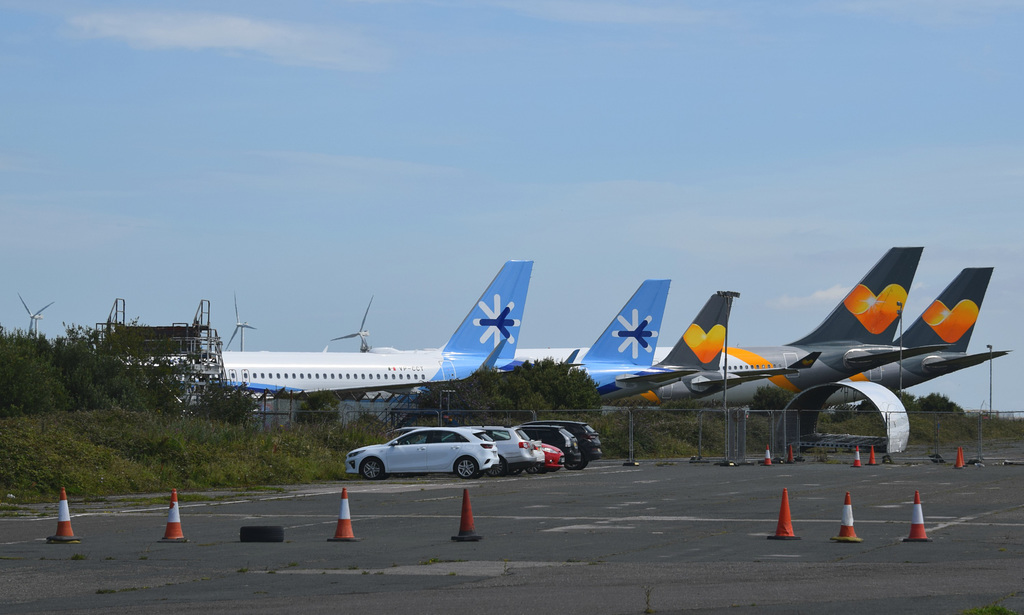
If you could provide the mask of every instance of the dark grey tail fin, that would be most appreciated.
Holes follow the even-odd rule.
[[[907,348],[947,343],[951,345],[946,351],[959,352],[966,352],[994,268],[966,268],[948,285],[923,313],[911,325],[897,344]]]
[[[665,358],[658,365],[668,367],[695,367],[713,371],[718,369],[720,357],[724,347],[726,330],[731,309],[731,300],[739,294],[720,291],[711,296],[690,326]]]
[[[923,249],[919,247],[891,248],[821,324],[810,334],[790,345],[797,346],[842,341],[847,341],[868,344],[890,344],[897,329],[899,312],[905,304]]]

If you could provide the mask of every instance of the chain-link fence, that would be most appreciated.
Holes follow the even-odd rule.
[[[345,424],[368,419],[381,422],[384,431],[411,425],[431,426],[454,425],[513,425],[543,417],[569,418],[588,422],[599,431],[605,458],[628,460],[689,459],[694,461],[759,462],[769,455],[774,459],[788,459],[791,446],[795,457],[825,461],[851,457],[857,446],[866,456],[871,446],[887,460],[944,462],[954,460],[960,447],[969,461],[1024,459],[1024,422],[992,413],[913,412],[887,415],[874,411],[841,410],[814,412],[760,411],[741,408],[724,411],[713,409],[607,408],[583,411],[549,412],[527,410],[475,411],[456,409],[416,409],[407,405],[376,402],[346,402],[329,411],[305,412],[297,398],[262,401],[258,411],[263,428],[286,428],[296,422],[336,421]],[[910,424],[906,443],[894,448],[891,438],[892,426],[897,419]],[[791,421],[801,422],[795,431]]]

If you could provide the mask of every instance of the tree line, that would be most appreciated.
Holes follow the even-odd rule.
[[[0,418],[63,412],[103,410],[112,408],[172,415],[191,414],[235,422],[242,421],[251,413],[252,401],[244,391],[222,387],[204,387],[195,403],[189,403],[190,369],[188,364],[175,359],[169,343],[145,339],[142,328],[129,326],[115,327],[108,331],[71,325],[63,336],[49,338],[20,331],[9,332],[0,328]]]

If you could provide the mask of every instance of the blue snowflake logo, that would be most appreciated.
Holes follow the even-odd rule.
[[[639,354],[639,348],[643,348],[648,352],[653,352],[653,347],[648,343],[647,338],[655,338],[659,335],[657,331],[648,331],[647,328],[654,319],[649,315],[640,322],[637,309],[632,309],[632,322],[628,321],[621,314],[616,317],[625,330],[617,330],[612,334],[616,337],[626,338],[618,348],[618,352],[622,352],[632,346],[632,359],[637,359]]]
[[[493,338],[493,346],[497,347],[502,338],[508,340],[508,344],[514,344],[515,340],[508,328],[520,326],[520,320],[508,317],[515,306],[513,301],[501,308],[501,296],[495,293],[493,309],[481,300],[477,305],[488,317],[475,319],[472,323],[476,326],[486,327],[480,338],[480,343],[484,344],[489,336]]]

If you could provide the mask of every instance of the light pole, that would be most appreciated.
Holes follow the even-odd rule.
[[[446,407],[445,411],[450,421],[450,402],[451,394],[455,392],[455,390],[449,389],[443,389],[441,393],[445,396]],[[440,410],[438,413],[438,427],[442,426],[442,416]]]
[[[990,414],[994,412],[992,404],[993,378],[993,369],[992,365],[993,357],[993,346],[989,344],[990,345],[985,345],[989,352],[990,377],[989,388],[989,410]]]
[[[730,428],[730,422],[728,414],[727,396],[728,382],[728,327],[726,325],[723,343],[722,361],[723,385],[722,405],[726,434],[726,445],[725,458],[728,460],[730,448],[729,436]],[[731,306],[734,299],[739,297],[741,293],[734,291],[717,291],[717,295],[723,297],[726,302],[727,313],[731,313]]]
[[[902,404],[903,372],[903,347],[904,343],[903,339],[903,302],[897,301],[898,314],[900,335],[899,336],[899,397]]]
[[[989,410],[990,416],[994,412],[992,404],[993,378],[993,346],[990,344],[985,346],[989,352],[989,365],[990,369],[989,380]],[[982,448],[983,443],[982,428],[983,424],[982,413],[979,412],[978,423],[978,451],[977,456],[979,461],[983,461]]]

